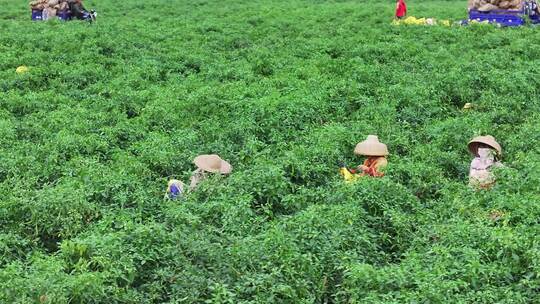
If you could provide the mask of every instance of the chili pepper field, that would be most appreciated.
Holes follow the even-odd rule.
[[[32,22],[26,1],[0,0],[0,303],[539,303],[540,279],[540,27],[500,28],[489,25],[452,26],[392,25],[395,1],[255,0],[84,1],[85,6],[98,12],[97,22]],[[476,191],[468,187],[469,165],[473,157],[466,148],[471,137],[492,134],[502,146],[504,168],[496,171],[497,183],[490,191]],[[354,168],[364,160],[352,154],[356,143],[375,133],[390,151],[386,176],[345,183],[338,172],[340,161]],[[169,178],[188,182],[197,155],[216,153],[235,167],[230,176],[214,176],[180,200],[163,199]],[[456,21],[467,18],[467,1],[407,1],[410,16]]]

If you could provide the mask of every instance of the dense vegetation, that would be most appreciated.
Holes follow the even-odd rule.
[[[491,26],[449,27],[391,26],[394,1],[269,0],[121,1],[86,1],[100,13],[97,24],[48,22],[32,24],[25,1],[0,1],[0,303],[537,303],[540,290],[540,111],[540,61],[538,28],[499,29]],[[466,186],[470,159],[465,143],[475,135],[492,133],[503,146],[505,168],[493,190],[474,192]],[[344,185],[336,169],[340,160],[354,166],[362,161],[351,153],[355,144],[369,134],[378,134],[392,152],[387,176]],[[194,167],[191,161],[198,153],[218,153],[236,167],[231,177],[210,179],[182,202],[162,200],[168,178],[188,179]],[[457,19],[466,18],[466,1],[410,1],[412,16]],[[31,70],[19,76],[14,69],[26,64]],[[471,111],[460,110],[467,101],[476,105]]]

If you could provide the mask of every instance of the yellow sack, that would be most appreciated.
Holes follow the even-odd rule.
[[[26,66],[20,66],[16,69],[16,73],[19,74],[23,74],[28,72],[29,70],[30,69]]]
[[[359,178],[359,176],[351,173],[346,167],[343,167],[339,169],[340,173],[343,177],[346,182],[352,182]]]

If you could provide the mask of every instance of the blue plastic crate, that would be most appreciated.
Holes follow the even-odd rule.
[[[469,20],[471,21],[475,20],[479,22],[483,22],[487,21],[491,23],[497,23],[504,26],[520,26],[525,24],[525,21],[523,17],[524,12],[521,10],[518,11],[514,10],[498,10],[487,12],[482,12],[475,10],[469,10]]]
[[[64,10],[66,11],[59,11],[57,14],[58,19],[62,20],[63,21],[67,21],[72,19],[71,14],[69,10]]]
[[[43,15],[43,11],[41,10],[32,10],[31,20],[32,19],[34,21],[41,21],[43,20],[42,13]]]

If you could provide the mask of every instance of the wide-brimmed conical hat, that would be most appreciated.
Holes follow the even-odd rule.
[[[389,153],[386,145],[380,142],[377,136],[373,135],[368,135],[367,139],[357,144],[356,149],[355,147],[354,153],[358,155],[371,156],[387,156]]]
[[[207,172],[213,173],[230,174],[232,171],[232,167],[229,163],[222,159],[217,155],[200,155],[194,159],[194,162],[197,167]]]
[[[478,156],[478,149],[480,144],[484,144],[489,146],[497,151],[497,155],[500,156],[502,155],[502,149],[500,145],[495,139],[493,136],[489,135],[485,136],[479,136],[472,139],[468,144],[469,151],[473,154],[473,155]]]

